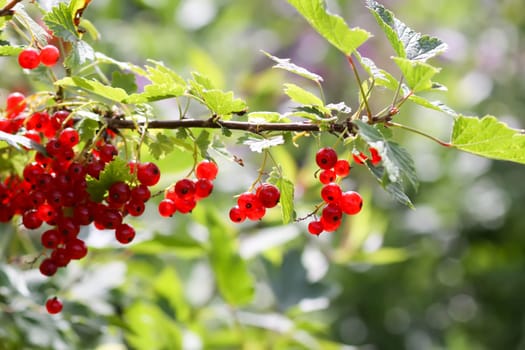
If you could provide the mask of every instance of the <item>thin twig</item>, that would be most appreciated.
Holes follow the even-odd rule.
[[[347,59],[351,67],[357,82],[359,86],[360,92],[362,96],[367,112],[367,114],[369,118],[369,120],[372,120],[372,113],[370,107],[368,103],[367,95],[364,90],[362,84],[362,82],[352,58],[350,54],[349,56],[348,54]]]
[[[388,122],[384,125],[396,127],[415,133],[425,137],[437,143],[442,146],[447,147],[452,147],[452,144],[443,141],[439,139],[420,130],[401,124],[400,124],[393,122]]]

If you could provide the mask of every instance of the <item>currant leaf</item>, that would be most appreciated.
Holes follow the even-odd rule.
[[[78,77],[67,77],[62,79],[55,82],[55,85],[66,87],[76,87],[81,88],[89,92],[113,101],[117,102],[121,102],[126,99],[128,95],[124,89],[114,87],[106,85],[96,80],[89,80],[84,78]]]
[[[189,321],[191,310],[184,294],[184,289],[180,278],[175,268],[171,267],[165,267],[153,281],[153,288],[158,295],[168,301],[171,308],[181,322],[185,322]]]
[[[318,83],[322,82],[323,78],[319,75],[314,73],[303,67],[297,65],[291,62],[290,58],[280,58],[272,55],[264,51],[261,51],[272,60],[277,63],[272,68],[282,69],[310,80],[314,81]]]
[[[432,77],[438,73],[441,70],[428,64],[421,61],[414,61],[404,58],[398,57],[394,57],[393,59],[400,69],[405,79],[408,86],[413,92],[417,92],[431,89],[433,86]]]
[[[17,56],[23,49],[22,47],[18,47],[7,45],[0,45],[0,56]]]
[[[106,165],[104,169],[100,174],[98,180],[89,176],[87,178],[87,190],[92,200],[96,202],[101,202],[104,198],[106,192],[112,184],[119,181],[126,182],[130,181],[132,176],[130,173],[129,166],[125,160],[117,157]]]
[[[80,38],[76,28],[74,22],[73,23],[74,14],[69,6],[64,3],[59,3],[57,6],[53,7],[51,11],[46,14],[43,19],[45,23],[55,36],[59,37],[69,42],[77,42]]]

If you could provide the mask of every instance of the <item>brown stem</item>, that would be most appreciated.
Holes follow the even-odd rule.
[[[12,0],[1,9],[0,10],[0,17],[3,16],[10,16],[14,14],[14,10],[13,9],[16,4],[22,1],[23,0]]]

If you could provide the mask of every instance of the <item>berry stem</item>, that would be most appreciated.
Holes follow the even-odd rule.
[[[451,147],[452,145],[439,139],[420,130],[401,124],[393,122],[387,122],[386,125],[400,128],[420,135],[425,137],[437,143],[442,146],[447,147]]]
[[[347,59],[352,69],[355,78],[357,82],[366,108],[367,114],[370,121],[372,118],[372,114],[368,101],[367,95],[364,90],[362,84],[362,82],[356,67],[350,54],[349,56],[348,54]]]

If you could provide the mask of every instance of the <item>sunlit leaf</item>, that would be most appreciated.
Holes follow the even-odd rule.
[[[67,77],[62,79],[55,82],[55,84],[59,86],[63,86],[76,87],[81,88],[89,92],[100,96],[113,101],[120,102],[129,97],[125,90],[118,88],[106,85],[98,81],[94,80],[90,80],[80,77]]]
[[[326,5],[324,0],[288,0],[289,3],[296,8],[299,13],[309,22],[311,26],[329,42],[341,51],[347,55],[351,54],[369,38],[371,34],[365,30],[358,28],[350,28],[340,16],[332,14],[326,9]]]
[[[293,101],[300,104],[304,105],[325,106],[321,99],[310,92],[292,83],[288,83],[283,85],[285,87],[284,91],[290,98]]]
[[[204,90],[202,93],[202,97],[206,105],[210,110],[210,111],[218,116],[224,117],[232,114],[233,113],[239,113],[244,111],[247,107],[246,103],[242,99],[234,98],[234,95],[232,91],[226,92],[215,89],[210,90]]]
[[[486,116],[482,118],[461,116],[455,120],[452,135],[451,146],[461,150],[489,158],[504,160],[525,164],[525,134],[523,130],[518,130],[510,128],[507,124],[497,120],[494,116]]]
[[[4,141],[9,144],[9,145],[18,149],[22,147],[30,149],[34,149],[44,154],[46,153],[43,146],[28,138],[24,136],[20,135],[16,135],[10,134],[0,130],[0,141]]]
[[[421,106],[438,111],[448,114],[452,116],[457,116],[458,113],[451,108],[439,101],[433,101],[427,100],[427,99],[420,96],[415,95],[411,95],[409,98],[410,101],[415,103]]]
[[[184,287],[174,267],[166,267],[158,275],[153,282],[153,286],[156,293],[166,299],[176,314],[177,320],[184,322],[188,321],[191,310],[184,294]]]
[[[74,14],[69,6],[62,2],[57,5],[58,6],[53,7],[51,11],[46,14],[43,19],[47,26],[52,31],[54,35],[63,39],[70,42],[75,42],[79,40],[79,36],[77,30],[73,21]]]
[[[279,58],[268,53],[264,51],[262,51],[264,54],[277,63],[272,68],[282,69],[305,78],[319,83],[323,81],[323,79],[321,76],[309,71],[305,68],[297,65],[291,62],[290,58]]]
[[[424,91],[432,88],[433,84],[431,80],[433,76],[437,74],[441,70],[428,64],[421,61],[413,61],[405,58],[397,57],[393,57],[393,59],[400,69],[404,76],[407,84],[413,92]]]
[[[17,56],[23,49],[22,47],[18,47],[7,45],[1,45],[0,48],[0,56]]]

